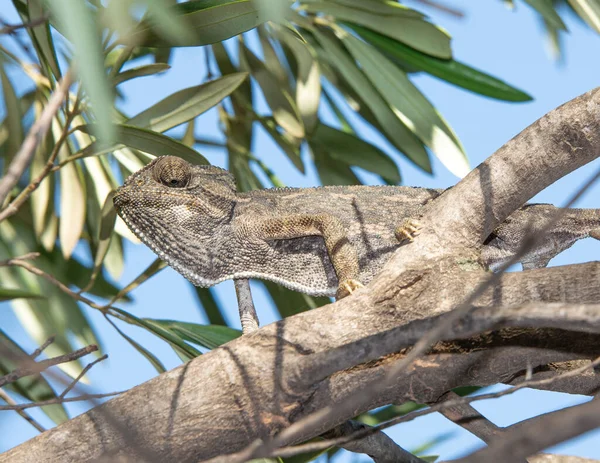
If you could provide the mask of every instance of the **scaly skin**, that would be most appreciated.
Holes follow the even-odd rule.
[[[270,189],[240,193],[236,191],[234,178],[225,170],[211,166],[194,166],[176,157],[166,156],[157,159],[128,178],[113,200],[118,212],[133,232],[160,257],[197,286],[208,287],[226,279],[245,278],[267,279],[308,294],[343,297],[372,279],[398,247],[410,241],[399,242],[397,238],[407,238],[418,230],[418,219],[425,204],[442,194],[444,190],[394,186],[349,186]],[[600,229],[600,211],[595,209],[570,209],[547,235],[543,243],[522,258],[524,268],[543,267],[553,257],[580,239],[590,236],[598,237]],[[485,264],[494,269],[512,257],[518,249],[529,225],[539,230],[557,207],[541,204],[525,206],[513,214],[486,240],[481,255]]]

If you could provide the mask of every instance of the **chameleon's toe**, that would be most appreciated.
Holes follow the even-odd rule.
[[[338,300],[343,298],[351,294],[356,290],[365,286],[357,280],[353,279],[348,279],[341,282],[336,293],[336,299]]]
[[[418,235],[422,227],[421,223],[416,220],[412,219],[407,219],[403,224],[396,228],[395,235],[398,241],[402,242],[406,240],[413,241],[414,237]]]

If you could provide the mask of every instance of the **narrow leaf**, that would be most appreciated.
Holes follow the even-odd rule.
[[[234,329],[226,326],[216,325],[204,325],[178,321],[168,320],[144,319],[169,329],[176,333],[185,340],[209,349],[213,349],[238,337],[242,334],[240,330]]]
[[[349,27],[370,43],[391,57],[416,69],[424,71],[448,82],[471,91],[494,98],[502,100],[519,102],[532,100],[531,96],[524,92],[511,86],[503,81],[475,69],[455,60],[447,60],[432,57],[417,51],[395,40],[371,30],[354,24],[346,23]]]
[[[201,85],[184,89],[169,96],[133,117],[126,122],[127,125],[148,129],[157,132],[163,132],[190,120],[207,111],[235,91],[247,78],[248,74],[243,72],[226,75]]]
[[[328,34],[313,30],[315,35],[329,58],[339,73],[368,106],[372,112],[373,116],[380,125],[387,136],[408,158],[425,171],[431,172],[431,167],[428,155],[426,151],[413,134],[394,113],[387,103],[347,53],[340,46],[335,37],[330,38]]]
[[[171,68],[168,64],[160,63],[155,63],[153,64],[144,65],[132,68],[117,74],[113,80],[113,84],[116,86],[122,83],[135,78],[159,74]]]
[[[400,174],[398,168],[392,159],[385,153],[373,145],[353,135],[326,125],[321,122],[311,138],[311,143],[317,143],[322,145],[332,159],[348,165],[353,165],[359,167],[377,174],[392,184],[398,184],[401,180]]]
[[[380,53],[352,35],[343,32],[342,40],[374,85],[392,108],[399,119],[413,131],[436,155],[451,172],[459,177],[466,175],[470,169],[465,155],[461,145],[457,142],[453,133],[431,104],[410,81],[404,72],[392,63]]]
[[[523,0],[528,4],[540,14],[546,22],[556,29],[563,30],[567,30],[567,28],[555,9],[552,0]]]
[[[132,338],[123,332],[115,323],[108,319],[109,322],[118,333],[122,337],[135,349],[143,356],[145,357],[154,368],[160,374],[167,370],[157,357],[144,347]]]
[[[415,49],[432,56],[447,59],[451,58],[450,37],[444,30],[418,17],[384,16],[330,2],[321,1],[303,5],[306,11],[314,13],[322,13],[331,15],[342,21],[347,21],[361,25],[395,39]]]
[[[600,2],[597,0],[568,0],[569,3],[573,8],[586,23],[597,32],[600,33]]]
[[[115,138],[116,142],[148,153],[156,156],[171,155],[179,157],[193,164],[208,164],[208,161],[198,152],[180,142],[159,133],[137,127],[122,124],[116,126],[117,129]],[[94,124],[86,125],[77,128],[87,133],[93,133]]]
[[[3,60],[0,58],[0,78],[2,89],[2,94],[6,112],[6,117],[8,132],[8,141],[9,159],[11,159],[18,150],[23,140],[22,116],[20,104],[13,86],[6,73],[3,64]]]
[[[212,288],[201,288],[192,285],[203,312],[206,316],[210,324],[227,326],[227,323],[224,317],[218,300]]]
[[[0,287],[0,302],[9,300],[13,299],[22,298],[36,299],[43,298],[43,296],[39,294],[34,293],[24,290],[14,288],[10,288]]]
[[[300,115],[292,98],[288,92],[280,86],[275,76],[271,74],[262,61],[261,61],[243,44],[242,52],[251,70],[253,76],[259,84],[267,102],[272,110],[273,116],[279,125],[293,136],[299,138],[303,138],[305,134],[304,127]]]

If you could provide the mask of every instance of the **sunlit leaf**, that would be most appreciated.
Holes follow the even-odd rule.
[[[315,13],[319,12],[336,17],[338,20],[347,21],[372,29],[406,44],[415,49],[432,56],[448,59],[452,57],[450,45],[450,38],[446,31],[418,17],[374,14],[363,9],[358,9],[327,1],[313,2],[303,5],[306,11]]]
[[[600,33],[600,2],[597,0],[568,0],[569,3],[573,8],[585,22],[597,32]]]
[[[12,158],[19,148],[23,139],[22,116],[19,100],[15,92],[15,90],[4,69],[4,60],[0,54],[0,78],[2,89],[3,102],[5,107],[8,132],[8,139],[9,159]]]
[[[163,132],[190,120],[205,112],[217,104],[237,89],[248,76],[244,71],[224,76],[198,86],[188,88],[174,93],[128,120],[125,125],[136,126],[158,132]]]
[[[558,14],[552,1],[553,0],[523,0],[538,12],[544,19],[551,26],[556,29],[563,30],[567,30],[567,28],[560,16]]]
[[[430,147],[443,164],[454,174],[459,177],[466,175],[470,169],[463,149],[454,134],[432,105],[410,81],[404,72],[377,51],[352,35],[343,32],[342,40],[374,85],[392,108],[397,117],[417,135],[426,145]]]
[[[428,155],[423,146],[412,133],[394,113],[390,107],[380,94],[373,86],[369,80],[355,64],[352,59],[336,40],[337,39],[315,29],[313,33],[339,72],[352,88],[368,106],[377,122],[381,125],[387,137],[412,161],[424,170],[430,172],[431,168]]]
[[[181,338],[185,340],[209,349],[213,349],[238,337],[242,334],[240,330],[234,329],[226,326],[218,325],[204,325],[179,321],[169,320],[144,319],[169,329],[178,334]]]
[[[348,24],[349,27],[361,35],[364,39],[384,52],[389,56],[416,69],[421,70],[453,84],[480,94],[503,100],[519,102],[532,100],[531,96],[520,90],[513,87],[498,79],[457,61],[436,58],[419,52],[397,41],[369,29],[356,25]]]
[[[260,60],[243,44],[242,52],[251,70],[253,76],[258,83],[272,111],[273,116],[279,125],[293,136],[299,138],[305,137],[304,127],[299,112],[293,99],[285,88],[282,88],[277,79],[266,67],[264,63]]]

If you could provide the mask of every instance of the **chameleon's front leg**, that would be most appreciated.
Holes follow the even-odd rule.
[[[258,222],[258,228],[257,232],[261,239],[267,240],[282,239],[289,239],[306,236],[322,236],[331,261],[337,276],[339,284],[336,294],[337,299],[347,296],[357,289],[363,286],[358,280],[359,270],[358,257],[355,249],[349,241],[344,227],[340,220],[334,216],[326,214],[292,214],[287,216],[266,218]]]

